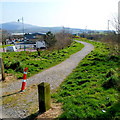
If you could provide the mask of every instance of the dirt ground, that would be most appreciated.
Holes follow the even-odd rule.
[[[62,107],[61,109],[62,105],[61,103],[52,102],[51,107],[49,110],[42,114],[38,115],[35,119],[36,120],[41,120],[39,119],[45,120],[43,119],[48,119],[52,120],[57,118],[58,116],[62,114]]]
[[[40,119],[45,120],[43,119],[47,120],[46,119],[52,120],[58,118],[58,116],[62,114],[62,104],[60,103],[55,102],[55,100],[51,99],[51,108],[47,111],[41,114],[37,114],[39,115],[33,120],[42,120]],[[4,83],[0,85],[5,86],[14,81],[15,81],[15,77],[13,75],[9,74],[7,74],[6,77],[5,81],[2,82]],[[55,93],[55,90],[54,91]]]

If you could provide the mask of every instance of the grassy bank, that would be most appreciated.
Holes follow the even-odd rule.
[[[67,120],[78,120],[76,119],[83,120],[116,120],[120,119],[120,100],[119,96],[120,86],[120,56],[115,55],[111,55],[109,47],[102,43],[98,42],[92,42],[88,41],[91,43],[95,46],[95,50],[93,51],[83,59],[76,69],[74,69],[73,73],[69,75],[61,85],[60,88],[57,93],[52,96],[54,98],[59,102],[63,103],[63,114],[58,118],[61,118]]]
[[[14,74],[19,79],[23,77],[23,68],[28,67],[28,77],[29,77],[41,71],[43,71],[43,70],[53,66],[65,60],[66,59],[72,54],[80,50],[85,46],[81,44],[76,42],[73,42],[71,45],[71,46],[65,48],[65,49],[50,51],[47,50],[43,51],[40,52],[40,56],[39,57],[37,52],[20,51],[22,52],[11,52],[3,53],[2,55],[4,63],[5,68],[5,72],[8,74]]]
[[[4,48],[10,46],[14,46],[12,45],[0,45],[0,48]]]

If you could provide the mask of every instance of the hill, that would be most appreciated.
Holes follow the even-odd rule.
[[[52,33],[61,32],[59,31],[63,30],[63,27],[42,27],[29,24],[25,24],[24,22],[24,32],[26,33],[41,32],[45,33],[49,31],[54,32]],[[6,30],[11,33],[16,33],[23,32],[23,24],[20,22],[10,22],[6,23],[0,24],[0,28],[4,30]],[[91,31],[91,30],[86,29],[72,28],[64,27],[64,28],[66,31],[70,31],[69,32],[74,34],[75,33],[81,33]],[[97,30],[92,30],[92,31],[96,31]],[[98,30],[99,32],[102,30]]]

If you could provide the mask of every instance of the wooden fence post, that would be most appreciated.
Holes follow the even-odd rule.
[[[5,80],[5,76],[4,69],[4,65],[1,57],[0,59],[0,64],[1,70],[2,80]]]
[[[47,83],[42,82],[42,83],[38,85],[38,93],[39,107],[39,113],[41,113],[46,112],[49,108],[50,110],[51,102],[50,89],[50,85],[51,84]]]

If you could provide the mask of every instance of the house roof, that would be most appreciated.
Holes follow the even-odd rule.
[[[41,33],[38,32],[34,33],[31,34],[35,35],[45,35],[47,33]]]
[[[11,35],[23,35],[23,33],[11,33]]]

